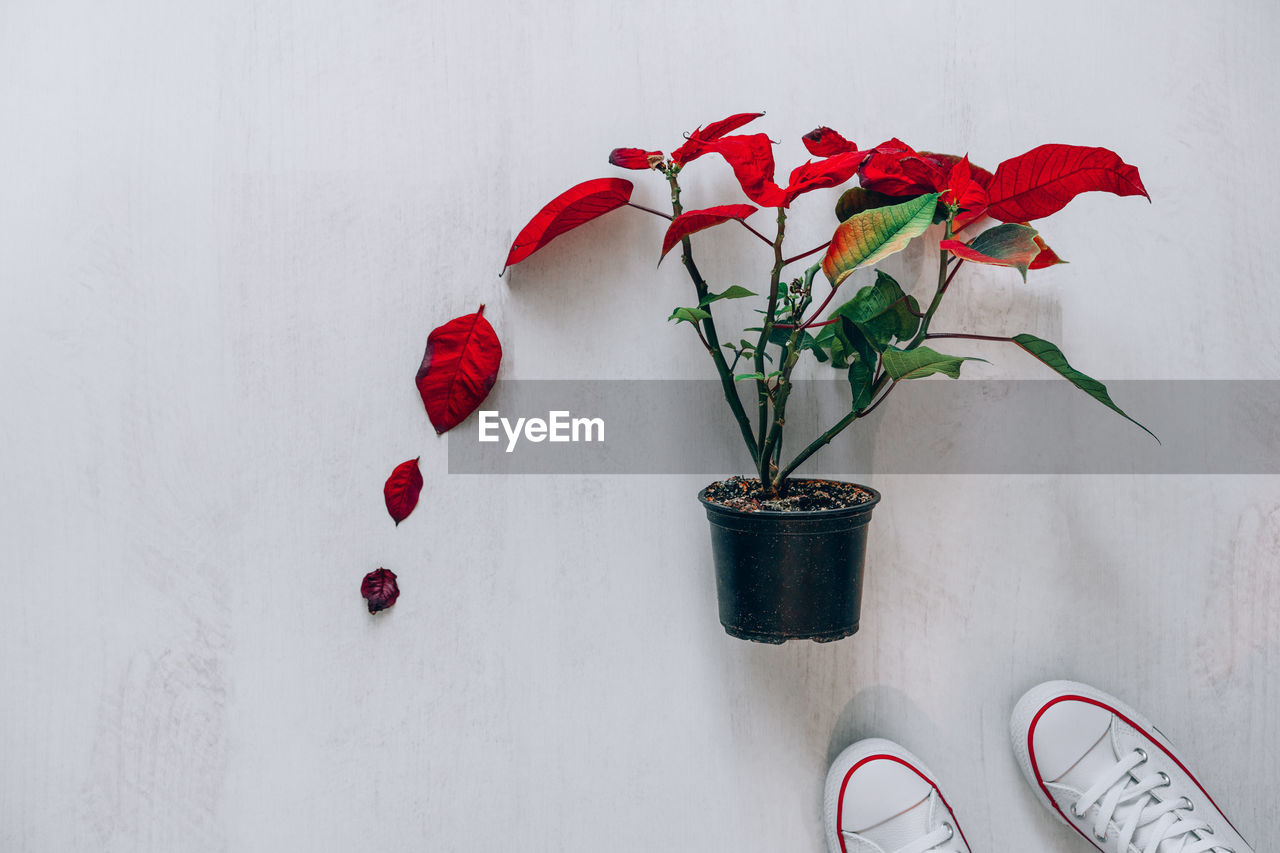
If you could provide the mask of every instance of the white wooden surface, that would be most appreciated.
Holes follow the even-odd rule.
[[[972,330],[1035,331],[1062,342],[1083,370],[1115,378],[1275,378],[1280,370],[1272,230],[1278,188],[1274,3],[808,3],[482,4],[378,2],[9,2],[0,5],[0,428],[0,532],[5,567],[0,632],[0,849],[7,851],[821,851],[820,790],[828,760],[855,736],[892,736],[925,757],[948,785],[976,850],[1081,850],[1025,791],[1007,744],[1006,715],[1019,692],[1045,678],[1085,679],[1145,709],[1181,746],[1261,852],[1280,843],[1272,802],[1280,781],[1279,482],[1266,477],[880,477],[862,634],[845,643],[772,648],[731,641],[718,628],[695,478],[449,478],[444,443],[430,433],[411,383],[430,326],[484,302],[506,345],[505,377],[705,376],[695,342],[662,322],[686,292],[677,264],[652,271],[660,229],[646,216],[617,214],[496,279],[513,232],[546,200],[575,181],[611,173],[603,158],[614,145],[674,148],[680,133],[733,112],[764,108],[783,171],[804,159],[798,135],[825,123],[864,143],[892,135],[989,164],[1045,141],[1108,145],[1139,166],[1156,203],[1091,195],[1044,224],[1055,248],[1072,262],[1024,285],[999,271],[973,276],[949,317]],[[398,530],[386,519],[379,488],[392,465],[422,453],[425,504]],[[727,285],[756,267],[758,247],[727,230],[707,236],[703,265]],[[404,595],[393,611],[371,620],[356,592],[362,574],[383,564],[400,574]],[[739,200],[726,168],[708,163],[689,190],[706,204]],[[1033,365],[993,350],[972,376],[1041,376]],[[818,195],[793,222],[816,243],[829,199]],[[661,204],[659,187],[643,182],[636,199]]]

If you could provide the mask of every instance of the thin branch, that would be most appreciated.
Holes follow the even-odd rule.
[[[661,212],[647,207],[630,202],[626,202],[627,205],[663,218],[669,221],[673,220],[673,216]]]
[[[943,284],[943,290],[944,292],[949,285],[964,262],[964,258],[957,258],[958,262],[952,268],[950,273],[945,280]]]
[[[801,260],[829,247],[830,241],[803,253],[784,260],[783,265],[784,267],[794,262]]]
[[[961,333],[927,333],[924,339],[933,339],[946,338],[976,340],[1002,342],[1014,342],[1014,338],[1007,336],[995,336]]]
[[[798,326],[794,324],[775,324],[774,328],[778,329],[793,330],[797,328],[807,329],[812,328],[817,328],[833,324],[838,322],[838,318],[816,323],[803,323]]]
[[[820,316],[830,303],[840,286],[836,285],[831,288],[829,293],[824,300],[813,313],[808,321],[802,324],[802,328],[807,328],[817,325],[824,325],[827,323],[817,324],[813,322]]]
[[[770,240],[765,236],[751,226],[742,219],[736,219],[736,221],[753,234],[772,248],[774,242]]]
[[[707,339],[698,323],[694,322],[689,325],[692,325],[697,333],[700,340],[709,353],[714,351]]]
[[[897,381],[892,381],[888,387],[882,395],[868,407],[860,412],[856,417],[861,418],[869,415],[879,406],[900,383]]]

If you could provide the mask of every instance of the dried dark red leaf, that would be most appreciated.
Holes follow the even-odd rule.
[[[380,568],[364,576],[361,586],[361,594],[368,604],[368,609],[371,614],[387,609],[394,605],[400,594],[397,582],[397,576],[392,572],[384,568]]]
[[[483,316],[484,305],[475,313],[456,318],[433,330],[429,335],[423,360],[416,376],[416,384],[429,417],[439,435],[458,425],[481,404],[494,384],[502,356],[502,347],[494,329]]]
[[[683,165],[706,153],[708,144],[736,130],[764,114],[764,112],[736,114],[696,130],[689,135],[685,143],[673,152],[672,160],[679,165]]]
[[[755,206],[746,204],[720,206],[697,210],[686,211],[673,220],[664,237],[662,252],[663,258],[684,237],[733,219],[742,220],[758,210]]]
[[[583,182],[562,193],[542,208],[519,233],[513,242],[505,265],[509,267],[523,260],[558,236],[629,202],[634,186],[630,181],[618,178],[602,178]]]
[[[395,468],[384,484],[384,498],[388,512],[397,525],[411,514],[418,502],[423,483],[423,479],[417,458],[402,463]]]
[[[616,148],[610,153],[609,160],[610,165],[633,170],[645,170],[653,168],[654,164],[662,161],[663,155],[662,151],[648,151],[637,148]]]
[[[1090,191],[1105,191],[1121,196],[1141,195],[1150,199],[1136,167],[1125,163],[1116,153],[1104,148],[1050,144],[1040,146],[1000,164],[988,189],[989,215],[1004,222],[1017,223],[1038,219],[1058,211],[1078,194]]]
[[[809,153],[817,157],[828,157],[858,150],[856,144],[846,139],[837,132],[827,127],[823,126],[815,129],[802,138],[804,144]]]

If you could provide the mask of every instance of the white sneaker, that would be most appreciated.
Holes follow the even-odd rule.
[[[1110,695],[1081,684],[1056,680],[1031,689],[1017,704],[1012,716],[1011,731],[1015,752],[1026,778],[1042,802],[1097,849],[1113,853],[1251,853],[1253,849],[1236,831],[1164,736],[1140,715]]]
[[[825,792],[825,825],[830,853],[971,853],[960,827],[931,773],[919,760],[901,746],[886,740],[870,739],[857,742],[843,751],[834,761],[828,774]]]

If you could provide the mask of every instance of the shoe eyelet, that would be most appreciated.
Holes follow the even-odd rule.
[[[1135,748],[1134,752],[1139,755],[1140,759],[1139,764],[1146,763],[1148,759],[1148,754],[1144,749],[1140,748]]]
[[[1093,835],[1096,840],[1100,842],[1105,842],[1107,838],[1107,831],[1100,835],[1094,831]]]
[[[946,840],[947,841],[951,840],[954,836],[955,832],[954,828],[950,822],[944,822],[943,825],[948,831],[949,834]]]
[[[1162,771],[1157,774],[1162,781],[1159,787],[1169,787],[1172,783],[1170,777],[1164,772]]]
[[[1194,811],[1195,805],[1193,801],[1188,798],[1184,796],[1180,799],[1187,804],[1182,808],[1189,812]]]

